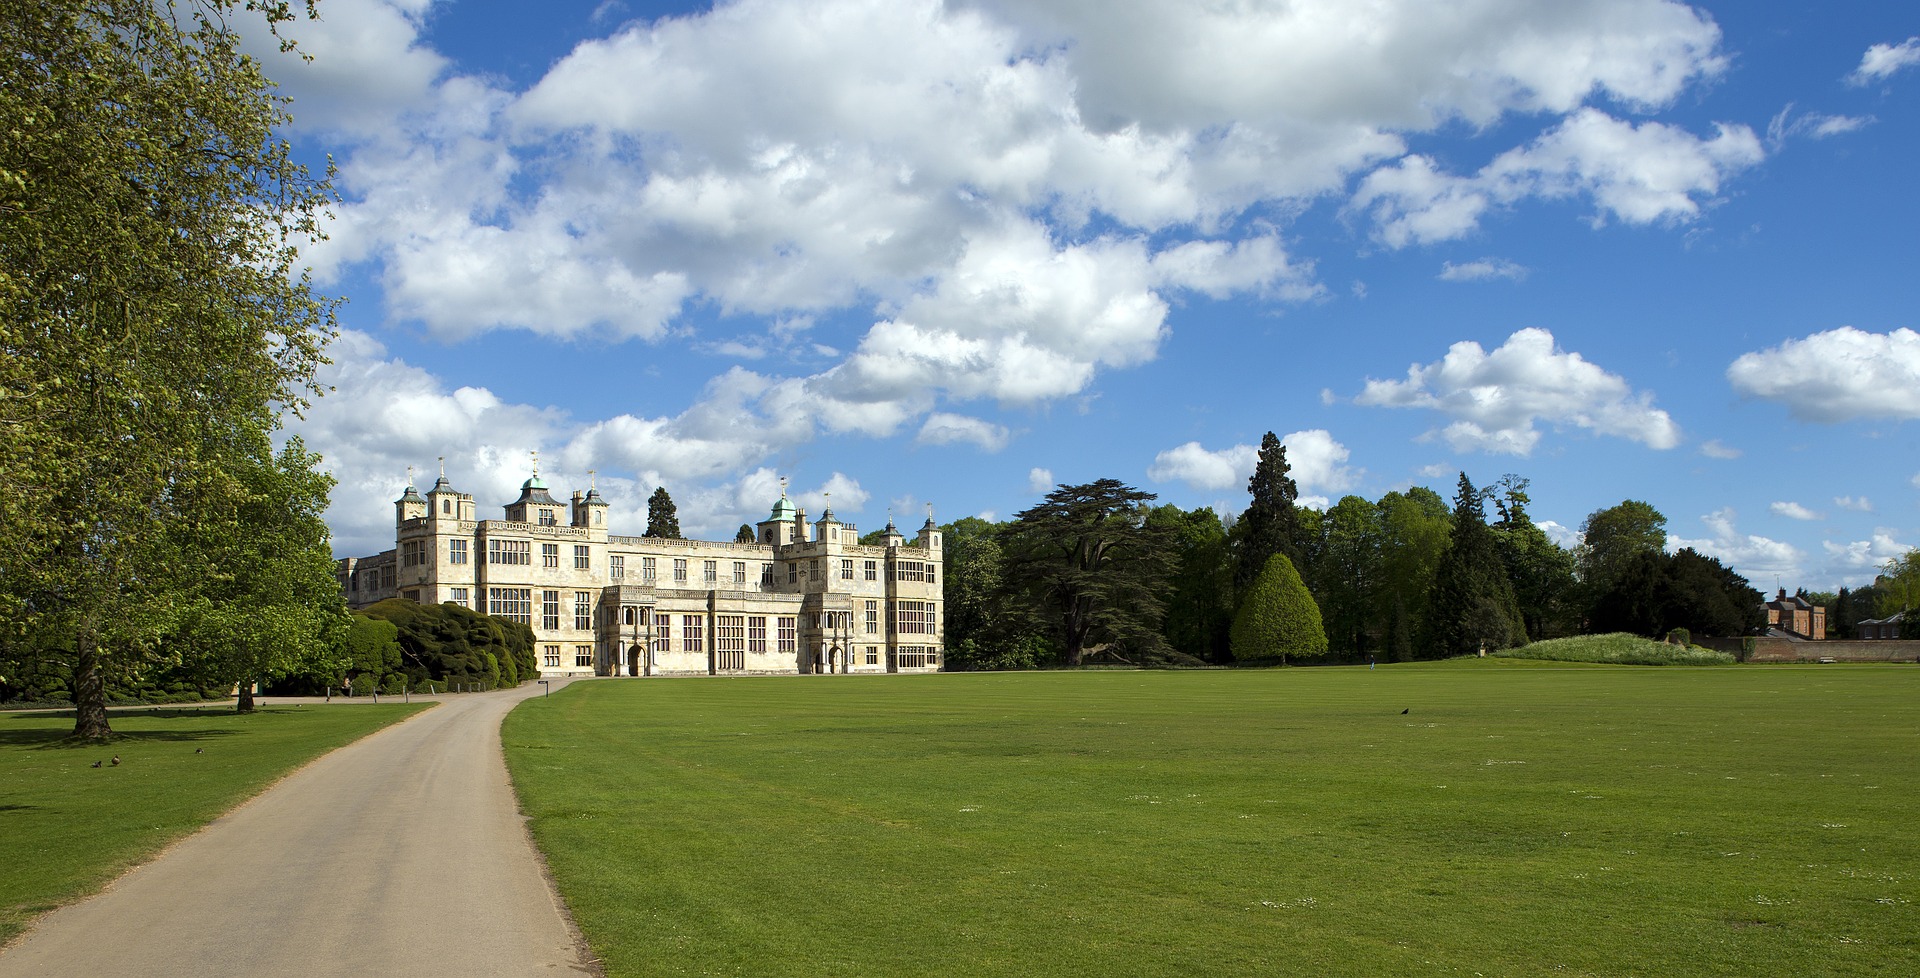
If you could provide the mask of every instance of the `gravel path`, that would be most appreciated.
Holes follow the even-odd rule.
[[[449,697],[430,710],[323,757],[85,901],[52,913],[0,956],[0,976],[358,976],[526,976],[596,974],[535,853],[509,786],[499,735],[501,720],[514,704],[545,689],[532,683],[514,690]]]

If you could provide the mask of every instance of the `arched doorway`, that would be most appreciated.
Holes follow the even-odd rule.
[[[627,663],[626,676],[641,676],[641,656],[643,651],[640,645],[634,644],[627,649]]]

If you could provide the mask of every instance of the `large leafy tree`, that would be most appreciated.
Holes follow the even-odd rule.
[[[1381,529],[1380,550],[1380,580],[1376,593],[1383,625],[1383,649],[1393,661],[1407,661],[1415,656],[1415,640],[1425,627],[1428,603],[1439,562],[1448,549],[1452,531],[1452,516],[1443,498],[1427,487],[1414,487],[1403,492],[1390,492],[1378,502]]]
[[[1530,498],[1525,491],[1529,480],[1510,474],[1500,480],[1492,497],[1499,518],[1489,527],[1507,573],[1530,640],[1571,634],[1578,629],[1571,602],[1575,581],[1573,555],[1552,541],[1527,513]]]
[[[1285,447],[1274,433],[1269,431],[1263,437],[1255,470],[1247,485],[1252,501],[1234,525],[1234,544],[1236,553],[1235,592],[1243,592],[1265,568],[1268,556],[1284,552],[1296,566],[1300,561],[1300,523],[1296,508],[1298,488],[1291,476]]]
[[[329,532],[323,518],[333,477],[315,470],[318,460],[296,436],[275,453],[260,436],[238,457],[230,459],[202,494],[179,490],[190,505],[174,523],[173,569],[191,576],[178,590],[185,598],[176,632],[169,638],[198,674],[220,683],[239,685],[238,711],[253,710],[252,683],[277,679],[294,673],[325,674],[337,666],[335,653],[349,619],[334,576]]]
[[[1029,668],[1038,664],[1044,647],[1034,634],[1038,629],[1022,604],[1008,599],[1005,580],[1006,568],[1000,536],[1005,526],[974,517],[967,517],[943,526],[944,554],[944,599],[946,658],[949,668],[967,670]]]
[[[109,736],[104,690],[112,678],[137,674],[174,653],[165,642],[199,593],[198,583],[172,571],[183,497],[205,498],[220,491],[220,467],[274,424],[276,409],[308,397],[332,322],[331,303],[315,295],[295,265],[297,245],[313,234],[329,189],[297,164],[275,130],[286,114],[256,62],[242,55],[231,17],[243,8],[265,11],[270,25],[294,17],[285,3],[204,0],[176,5],[145,0],[0,0],[0,341],[0,566],[0,608],[7,649],[63,657],[72,671],[77,737]]]
[[[1275,554],[1244,595],[1232,623],[1231,644],[1234,659],[1244,663],[1276,663],[1284,665],[1291,659],[1319,657],[1328,651],[1328,640],[1318,607],[1292,563],[1284,554]]]
[[[1343,497],[1321,517],[1322,538],[1312,570],[1314,590],[1319,599],[1328,639],[1334,648],[1343,652],[1362,653],[1373,651],[1381,624],[1379,594],[1382,561],[1380,508],[1359,496]]]
[[[1632,568],[1649,566],[1635,561],[1640,555],[1664,553],[1666,518],[1650,504],[1637,500],[1626,500],[1619,504],[1592,512],[1582,524],[1582,542],[1575,552],[1576,566],[1586,607],[1592,609],[1601,598],[1614,590],[1622,575]]]
[[[1078,666],[1089,647],[1111,644],[1155,652],[1164,644],[1158,630],[1163,609],[1162,586],[1172,567],[1172,544],[1165,529],[1148,523],[1144,505],[1157,497],[1110,478],[1087,484],[1058,487],[1039,504],[1018,514],[1004,535],[1005,573],[1008,587],[1040,621],[1048,622],[1068,666]]]
[[[1485,521],[1484,496],[1461,472],[1454,504],[1450,545],[1437,567],[1430,596],[1422,651],[1433,657],[1447,657],[1474,654],[1479,648],[1496,649],[1519,645],[1525,642],[1525,631],[1506,571],[1491,532]]]
[[[1166,527],[1175,551],[1173,572],[1168,582],[1168,603],[1162,631],[1169,645],[1179,652],[1207,662],[1223,663],[1230,658],[1229,633],[1232,621],[1233,591],[1226,529],[1215,511],[1204,507],[1186,511],[1170,504],[1153,507],[1148,514],[1149,524]]]
[[[1876,610],[1881,618],[1910,612],[1920,605],[1920,550],[1911,550],[1900,557],[1891,559],[1884,565],[1873,586]]]
[[[652,538],[681,539],[682,535],[677,516],[677,509],[667,490],[663,486],[657,488],[649,498],[648,507],[648,522],[643,536]]]

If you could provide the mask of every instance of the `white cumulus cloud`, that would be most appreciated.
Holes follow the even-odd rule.
[[[1683,538],[1671,533],[1667,536],[1666,547],[1670,553],[1686,547],[1715,558],[1755,584],[1776,579],[1790,581],[1799,579],[1804,554],[1791,544],[1756,535],[1740,533],[1736,527],[1736,514],[1732,508],[1724,508],[1700,518],[1711,534],[1703,538]]]
[[[1773,514],[1796,520],[1807,521],[1815,521],[1823,519],[1823,515],[1808,508],[1796,502],[1786,501],[1776,501],[1770,505],[1770,510]]]
[[[1351,451],[1323,428],[1293,432],[1280,439],[1287,452],[1290,474],[1300,491],[1299,503],[1323,509],[1331,495],[1346,491],[1358,482],[1359,474],[1347,465]],[[1155,482],[1184,482],[1198,490],[1215,491],[1246,486],[1258,463],[1259,446],[1242,444],[1211,451],[1195,441],[1158,453],[1147,474]]]
[[[1350,206],[1373,216],[1379,241],[1393,248],[1461,238],[1474,231],[1487,211],[1530,197],[1558,198],[1585,196],[1596,205],[1595,225],[1610,217],[1631,224],[1693,221],[1730,175],[1758,164],[1765,156],[1758,137],[1747,126],[1723,124],[1707,139],[1664,123],[1650,121],[1635,125],[1590,108],[1578,111],[1530,145],[1505,152],[1477,173],[1463,178],[1441,172],[1430,157],[1411,155],[1367,175],[1355,193]]]
[[[937,412],[928,416],[919,433],[918,440],[924,444],[940,445],[961,443],[974,445],[988,452],[996,452],[1005,447],[1009,438],[1009,431],[1003,426],[975,418],[944,412]]]
[[[1872,512],[1873,508],[1869,499],[1863,496],[1859,497],[1847,496],[1836,496],[1834,500],[1835,505],[1842,509],[1855,512]]]
[[[1901,557],[1914,548],[1898,541],[1894,535],[1895,531],[1887,528],[1877,528],[1869,540],[1840,543],[1825,541],[1822,545],[1835,567],[1855,571],[1870,571],[1882,568],[1890,561]],[[1863,582],[1870,579],[1870,575],[1853,578]]]
[[[1920,63],[1920,36],[1915,36],[1897,44],[1875,43],[1863,54],[1860,64],[1848,78],[1853,84],[1864,85],[1887,77],[1900,70]]]
[[[1679,444],[1680,430],[1665,411],[1655,407],[1650,393],[1633,391],[1625,380],[1574,354],[1559,350],[1550,331],[1530,327],[1516,332],[1490,354],[1472,340],[1454,344],[1440,362],[1411,365],[1405,381],[1369,380],[1355,402],[1362,405],[1429,409],[1454,420],[1435,434],[1456,450],[1529,455],[1541,437],[1536,423],[1585,429],[1600,434],[1626,438],[1663,451]]]
[[[1725,371],[1729,381],[1743,396],[1782,403],[1794,417],[1808,421],[1832,423],[1863,417],[1920,418],[1920,334],[1903,327],[1881,335],[1846,326],[1740,356]]]

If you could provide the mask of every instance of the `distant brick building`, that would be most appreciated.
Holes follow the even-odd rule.
[[[1904,612],[1881,619],[1872,619],[1855,623],[1855,638],[1862,640],[1894,640],[1902,638],[1902,625]]]
[[[1826,635],[1825,607],[1814,605],[1797,595],[1789,596],[1782,587],[1778,592],[1776,599],[1762,604],[1769,632],[1778,631],[1803,640],[1823,640]]]

